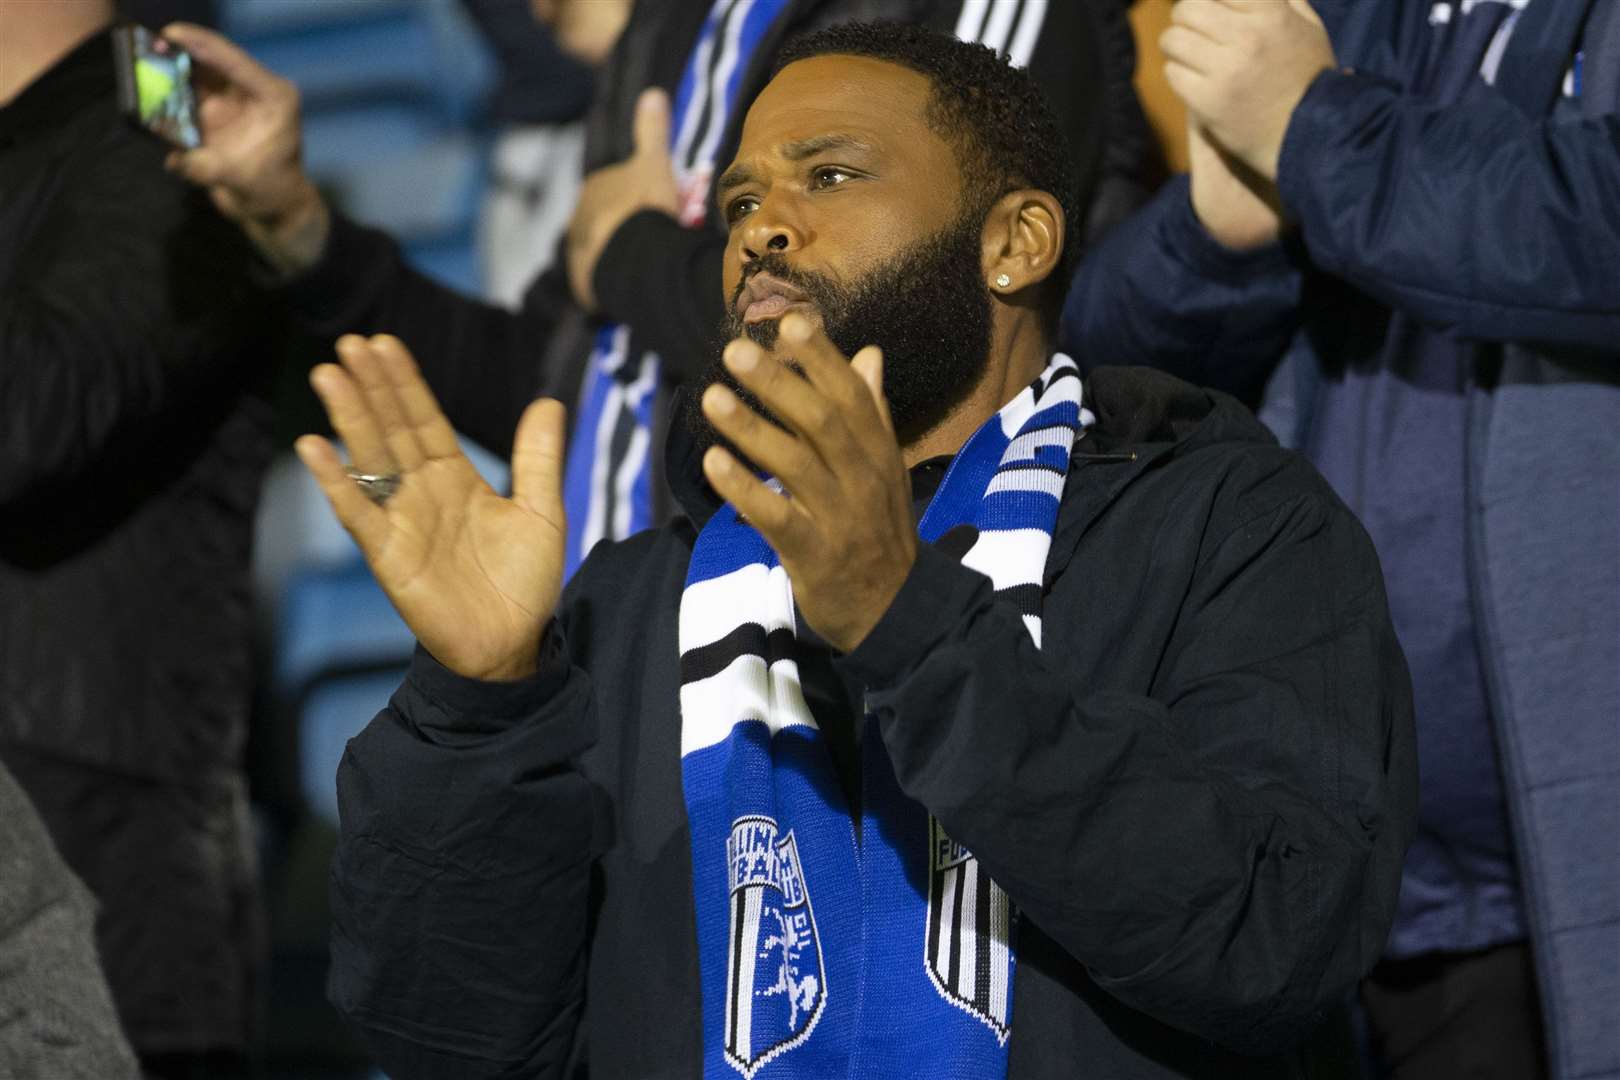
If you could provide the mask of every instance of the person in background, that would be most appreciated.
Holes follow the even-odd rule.
[[[1088,236],[1140,203],[1156,170],[1157,152],[1131,88],[1132,43],[1122,1],[990,3],[985,0],[646,0],[636,6],[600,78],[586,137],[586,177],[565,243],[563,261],[532,283],[517,314],[460,297],[408,269],[389,238],[331,213],[300,168],[297,92],[217,35],[182,26],[169,31],[229,84],[205,113],[205,146],[174,160],[178,172],[205,186],[287,276],[285,295],[317,334],[386,330],[408,340],[456,427],[496,452],[506,452],[521,408],[540,392],[576,402],[569,471],[570,568],[600,539],[621,537],[666,518],[673,510],[660,459],[674,389],[699,375],[712,352],[725,310],[710,288],[724,248],[723,228],[708,213],[716,164],[733,152],[745,108],[766,80],[776,48],[789,34],[861,17],[906,20],[990,46],[1028,69],[1055,107],[1085,176],[1101,178],[1084,218]]]
[[[133,1054],[120,1029],[95,947],[96,902],[88,890],[64,863],[28,799],[4,767],[0,766],[0,939],[0,1065],[0,1075],[15,1080],[136,1080],[140,1074]]]
[[[485,297],[516,310],[529,283],[553,262],[558,242],[575,204],[583,171],[584,117],[591,103],[595,69],[604,62],[628,14],[629,0],[590,3],[572,0],[560,7],[556,0],[462,0],[496,58],[499,78],[489,104],[489,118],[502,129],[491,150],[491,184],[481,212],[478,239]]]
[[[120,116],[116,97],[111,0],[51,0],[45,3],[0,3],[0,464],[0,760],[31,798],[64,859],[100,902],[96,939],[121,1023],[148,1077],[229,1077],[242,1072],[253,1038],[259,939],[252,843],[240,760],[252,685],[248,569],[252,521],[262,470],[270,457],[269,409],[258,388],[276,358],[282,321],[268,295],[254,283],[256,253],[199,192],[163,171],[164,145]]]
[[[1465,3],[1324,0],[1250,4],[1185,0],[1163,38],[1168,76],[1192,115],[1192,172],[1107,239],[1080,271],[1067,308],[1064,341],[1082,358],[1148,362],[1259,401],[1279,438],[1307,453],[1368,527],[1382,560],[1397,629],[1413,672],[1423,779],[1421,816],[1385,961],[1362,986],[1362,1000],[1380,1062],[1397,1077],[1620,1078],[1620,797],[1620,342],[1620,5],[1576,0]]]
[[[311,379],[359,470],[393,478],[392,495],[367,498],[326,439],[306,436],[296,447],[421,645],[405,683],[344,753],[329,994],[392,1077],[630,1077],[1317,1078],[1324,1016],[1376,960],[1390,922],[1417,799],[1409,685],[1366,534],[1321,478],[1234,401],[1144,368],[1101,368],[1085,379],[1050,344],[1087,195],[1033,81],[988,49],[907,25],[854,23],[788,42],[716,186],[730,241],[711,288],[730,303],[729,337],[666,448],[684,515],[621,543],[602,543],[564,591],[563,407],[549,400],[528,407],[515,438],[511,500],[480,482],[398,338],[347,336]]]

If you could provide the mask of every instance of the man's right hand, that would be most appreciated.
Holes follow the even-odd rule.
[[[536,671],[540,642],[561,595],[565,528],[561,490],[565,410],[556,400],[540,399],[529,406],[517,427],[512,460],[513,496],[503,499],[478,476],[404,346],[395,338],[349,336],[337,342],[340,365],[325,364],[315,367],[310,379],[359,472],[399,477],[397,489],[380,506],[351,478],[332,443],[311,434],[297,440],[296,452],[317,479],[340,521],[355,539],[380,585],[423,646],[444,666],[465,677],[488,680],[518,680]]]
[[[169,168],[206,189],[220,211],[237,222],[266,258],[288,277],[310,268],[321,257],[330,223],[328,207],[302,168],[298,91],[291,82],[273,74],[221,35],[193,24],[177,23],[166,27],[162,36],[189,51],[198,65],[194,72],[202,147],[170,154]]]
[[[1282,230],[1283,218],[1276,186],[1225,152],[1214,142],[1196,119],[1188,116],[1188,140],[1191,202],[1196,216],[1207,232],[1222,246],[1235,251],[1252,250],[1277,241]]]

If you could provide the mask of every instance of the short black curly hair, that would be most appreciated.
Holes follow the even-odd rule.
[[[1033,187],[1055,196],[1065,215],[1064,253],[1043,306],[1053,326],[1080,248],[1080,187],[1064,133],[1041,90],[1030,77],[992,49],[911,24],[875,21],[838,24],[792,38],[778,53],[772,76],[794,62],[826,55],[850,55],[894,63],[928,77],[932,92],[925,121],[958,151],[967,208],[987,213],[992,204],[1009,191]]]

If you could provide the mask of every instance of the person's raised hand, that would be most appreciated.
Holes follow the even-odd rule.
[[[637,100],[634,121],[634,151],[625,161],[596,170],[585,177],[566,235],[566,265],[574,298],[587,310],[597,309],[592,280],[599,258],[614,233],[630,216],[643,209],[656,209],[676,217],[679,201],[669,147],[671,118],[669,97],[662,89],[645,89]]]
[[[1267,180],[1275,180],[1281,146],[1293,111],[1318,74],[1336,65],[1333,50],[1323,25],[1305,0],[1181,0],[1172,8],[1172,25],[1161,34],[1160,45],[1167,58],[1165,73],[1171,87],[1215,142]]]
[[[847,653],[859,645],[888,609],[914,564],[917,548],[910,483],[882,389],[882,355],[870,345],[848,361],[812,322],[795,313],[782,319],[778,349],[791,354],[803,374],[770,357],[755,342],[743,337],[728,343],[723,358],[728,369],[787,429],[771,424],[722,384],[711,385],[701,398],[704,414],[742,454],[782,485],[782,493],[767,485],[733,454],[716,445],[703,458],[704,473],[717,493],[734,505],[776,551],[792,583],[795,598],[808,624],[834,647]]]
[[[310,434],[295,443],[296,452],[315,477],[342,524],[355,539],[380,585],[423,646],[445,667],[468,678],[512,681],[536,671],[540,642],[554,612],[562,585],[565,522],[561,493],[564,407],[544,398],[529,405],[518,426],[512,458],[513,496],[501,497],[477,474],[403,344],[390,337],[347,336],[337,344],[341,364],[319,364],[310,379],[359,473],[398,477],[396,489],[379,504],[350,475],[332,443]]]
[[[194,150],[172,152],[166,163],[171,170],[204,188],[221,212],[238,223],[267,259],[287,276],[313,266],[324,248],[329,226],[329,209],[302,167],[299,92],[291,82],[272,73],[222,35],[192,24],[174,23],[165,28],[162,36],[190,52],[196,64],[194,71],[202,145]]]
[[[1195,118],[1189,116],[1188,131],[1190,198],[1194,212],[1205,230],[1221,245],[1234,251],[1248,251],[1276,242],[1283,228],[1283,212],[1275,183],[1265,179],[1213,143]]]

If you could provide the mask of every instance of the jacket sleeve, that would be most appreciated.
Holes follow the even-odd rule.
[[[196,192],[161,171],[160,152],[130,138],[111,138],[57,164],[62,188],[42,220],[19,221],[25,236],[0,236],[0,244],[23,246],[15,255],[15,271],[0,292],[0,511],[73,483],[110,463],[133,459],[169,425],[210,423],[212,418],[185,415],[202,390],[255,377],[246,367],[261,354],[243,345],[259,296],[250,283],[252,258],[244,240]]]
[[[666,376],[679,384],[698,379],[719,350],[726,305],[720,284],[726,239],[711,229],[688,229],[660,210],[644,210],[628,218],[610,239],[598,261],[592,281],[602,314],[634,326],[638,339],[660,354]]]
[[[327,245],[318,264],[282,288],[293,311],[311,334],[331,341],[346,333],[389,333],[401,339],[411,351],[454,426],[500,456],[507,457],[522,410],[541,392],[560,393],[554,375],[543,370],[548,343],[570,304],[566,286],[555,273],[542,274],[531,285],[518,312],[461,295],[409,266],[396,243],[386,235],[334,212]]]
[[[1088,969],[1095,982],[1124,1003],[1166,1023],[1246,1054],[1278,1054],[1303,1038],[1377,958],[1389,927],[1417,794],[1407,675],[1390,623],[1371,545],[1343,507],[1319,494],[1291,497],[1203,541],[1180,608],[1147,695],[1076,684],[1061,657],[1037,651],[1014,605],[994,602],[988,581],[933,548],[925,548],[890,611],[847,661],[862,673],[901,787],[976,855],[1023,913]]]
[[[1226,249],[1209,235],[1192,210],[1187,176],[1169,181],[1146,207],[1104,235],[1079,266],[1063,311],[1059,344],[1086,370],[1105,365],[1141,364],[1159,368],[1193,383],[1222,389],[1253,405],[1296,329],[1302,277],[1281,243],[1246,253]]]
[[[1298,219],[1312,263],[1431,326],[1467,340],[1612,349],[1620,336],[1620,142],[1620,115],[1560,123],[1530,118],[1498,94],[1478,94],[1459,104],[1435,106],[1373,76],[1325,72],[1314,82],[1292,116],[1280,157],[1278,183],[1284,202]]]
[[[419,649],[408,678],[389,704],[349,745],[338,771],[340,835],[331,878],[333,918],[329,995],[385,1071],[394,1079],[562,1076],[573,1053],[583,1008],[591,864],[603,848],[608,819],[596,789],[578,770],[576,760],[594,739],[595,719],[589,678],[570,662],[554,625],[537,675],[518,683],[478,683],[455,676]]]

